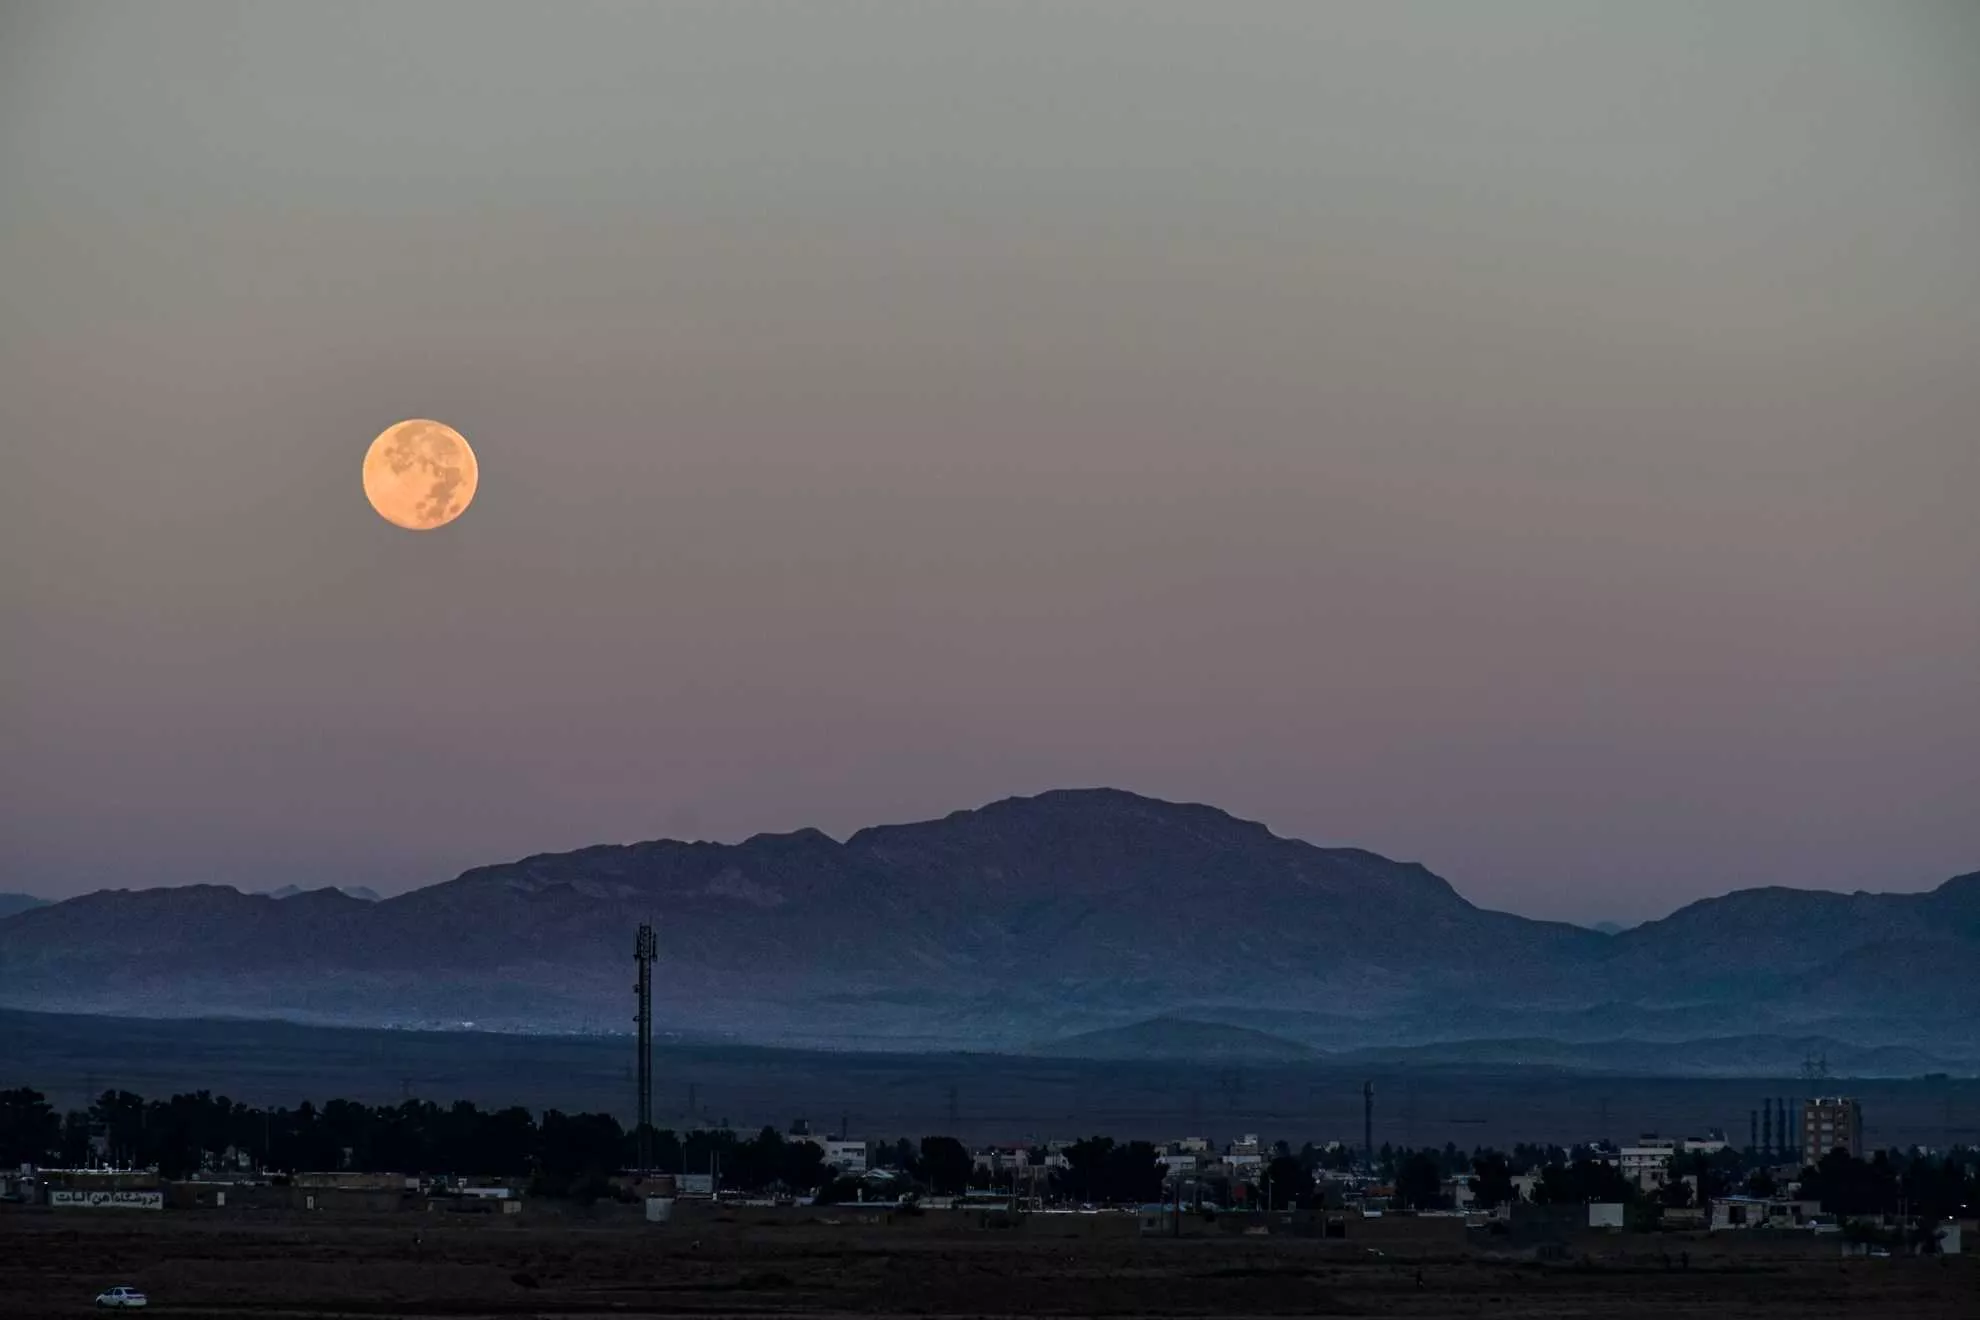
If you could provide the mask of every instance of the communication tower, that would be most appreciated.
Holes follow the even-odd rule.
[[[1374,1088],[1372,1080],[1365,1082],[1363,1090],[1364,1106],[1364,1160],[1368,1169],[1372,1171],[1375,1166],[1375,1155],[1373,1143],[1373,1126]]]
[[[652,1162],[652,967],[657,957],[657,944],[652,924],[642,923],[638,929],[635,954],[637,969],[637,1067],[638,1083],[637,1136],[638,1167],[641,1172],[650,1170]]]

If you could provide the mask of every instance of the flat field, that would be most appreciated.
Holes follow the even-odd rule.
[[[655,1122],[675,1128],[729,1121],[747,1131],[801,1117],[876,1139],[946,1133],[975,1143],[1033,1141],[1101,1133],[1121,1139],[1261,1133],[1272,1139],[1360,1142],[1363,1082],[1375,1082],[1375,1143],[1476,1146],[1723,1131],[1739,1143],[1766,1097],[1805,1097],[1809,1082],[1777,1078],[1603,1077],[1536,1067],[1347,1067],[1327,1062],[1245,1065],[1031,1058],[980,1054],[845,1053],[675,1042],[656,1046]],[[201,1088],[260,1106],[339,1097],[378,1104],[406,1098],[613,1112],[629,1123],[635,1094],[632,1039],[327,1028],[268,1022],[115,1019],[0,1012],[0,1087],[33,1086],[64,1108],[80,1107],[105,1089],[124,1088],[154,1099]],[[1935,1078],[1908,1080],[1831,1080],[1821,1085],[1863,1101],[1866,1139],[1873,1146],[1980,1144],[1980,1079]]]
[[[1594,1238],[1572,1244],[1567,1259],[1543,1263],[1485,1250],[1391,1240],[1378,1257],[1363,1243],[1294,1238],[1139,1239],[1130,1220],[1037,1216],[1015,1229],[982,1228],[970,1215],[889,1223],[686,1220],[650,1227],[623,1211],[560,1214],[533,1204],[516,1218],[408,1213],[350,1217],[286,1213],[64,1211],[0,1207],[0,1312],[24,1316],[86,1314],[98,1290],[122,1282],[147,1290],[159,1315],[224,1317],[429,1316],[1282,1316],[1489,1317],[1500,1320],[1717,1315],[1802,1320],[1850,1316],[1969,1320],[1980,1314],[1980,1258],[1842,1260],[1833,1244],[1694,1237]]]

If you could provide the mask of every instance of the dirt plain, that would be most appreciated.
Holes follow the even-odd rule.
[[[1834,1244],[1684,1236],[1586,1238],[1552,1261],[1489,1248],[1391,1241],[1379,1256],[1363,1243],[1290,1237],[1138,1238],[1131,1219],[1114,1226],[1036,1216],[1017,1229],[865,1222],[687,1220],[651,1227],[630,1214],[561,1214],[532,1208],[520,1216],[137,1213],[7,1208],[0,1216],[0,1313],[24,1316],[89,1314],[97,1291],[124,1282],[147,1291],[158,1315],[225,1317],[434,1316],[1345,1316],[1533,1318],[1673,1316],[1958,1318],[1980,1317],[1980,1258],[1843,1260]]]
[[[1028,1143],[1100,1133],[1123,1140],[1256,1133],[1293,1142],[1361,1139],[1365,1081],[1376,1086],[1374,1140],[1378,1144],[1496,1146],[1722,1130],[1741,1141],[1764,1098],[1804,1096],[1799,1079],[1595,1076],[1542,1068],[1424,1067],[1349,1068],[1328,1063],[1180,1067],[1176,1062],[1022,1058],[987,1054],[894,1054],[672,1044],[655,1047],[655,1121],[662,1129],[734,1124],[745,1132],[807,1116],[878,1140],[946,1133],[973,1143]],[[32,1086],[65,1110],[82,1107],[106,1089],[125,1088],[151,1099],[203,1089],[254,1105],[320,1104],[333,1097],[390,1105],[407,1098],[611,1113],[630,1123],[635,1089],[631,1039],[318,1028],[268,1022],[136,1020],[0,1012],[0,1086]],[[1864,1104],[1866,1141],[1874,1147],[1980,1143],[1980,1078],[1837,1081]]]

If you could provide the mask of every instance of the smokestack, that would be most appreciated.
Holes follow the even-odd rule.
[[[1770,1097],[1763,1098],[1764,1114],[1760,1149],[1765,1156],[1772,1158],[1774,1151],[1774,1100]]]
[[[1749,1135],[1749,1148],[1757,1151],[1759,1147],[1759,1121],[1758,1110],[1749,1110],[1749,1117],[1750,1130]]]

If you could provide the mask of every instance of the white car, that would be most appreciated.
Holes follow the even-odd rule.
[[[116,1286],[98,1295],[95,1300],[97,1307],[132,1308],[144,1308],[149,1304],[144,1293],[127,1286]]]

